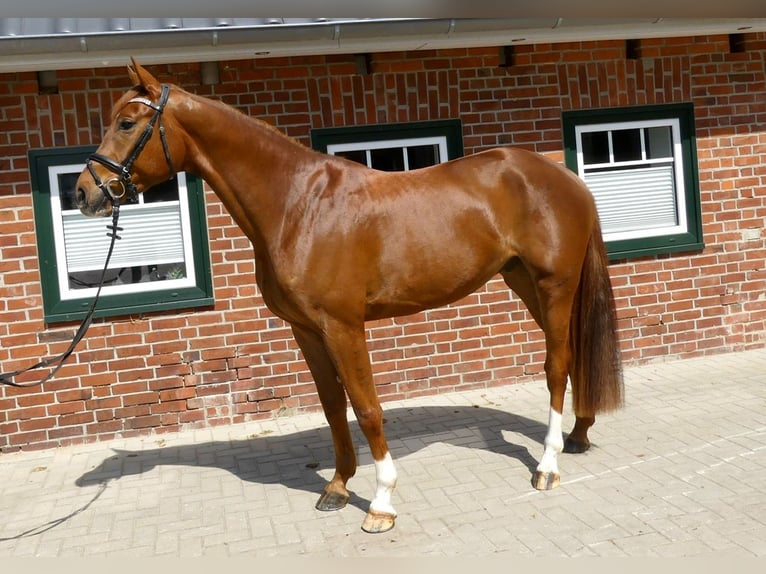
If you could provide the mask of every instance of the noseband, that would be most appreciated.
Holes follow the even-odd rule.
[[[134,163],[151,137],[155,124],[159,124],[159,132],[165,158],[170,172],[169,179],[173,178],[176,173],[171,160],[165,134],[165,130],[162,124],[162,113],[169,98],[169,85],[163,84],[159,103],[155,104],[147,98],[137,97],[132,99],[127,103],[141,103],[153,109],[154,113],[129,155],[121,164],[112,159],[97,153],[91,154],[88,159],[86,165],[97,186],[101,189],[107,199],[113,203],[118,203],[121,198],[127,194],[129,199],[134,200],[137,196],[137,190],[135,185],[132,181],[131,170]],[[103,182],[93,168],[93,162],[100,163],[118,176]],[[118,183],[121,188],[121,193],[115,193],[111,187],[113,183]]]

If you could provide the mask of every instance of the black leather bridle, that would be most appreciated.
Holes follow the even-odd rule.
[[[165,157],[169,170],[169,179],[173,178],[176,172],[171,159],[162,121],[162,114],[168,100],[170,90],[168,85],[163,84],[160,98],[157,104],[144,97],[134,97],[127,103],[141,103],[153,109],[154,113],[127,158],[121,163],[98,153],[94,153],[89,156],[86,165],[97,186],[101,189],[107,199],[113,202],[118,201],[127,194],[128,199],[133,200],[137,197],[137,190],[135,185],[132,181],[131,171],[134,163],[151,137],[155,126],[157,124]],[[117,177],[102,181],[93,167],[93,162],[99,163],[114,173]],[[116,193],[113,188],[114,184],[119,184],[120,188]]]

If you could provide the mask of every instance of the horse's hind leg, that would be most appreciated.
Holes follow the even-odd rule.
[[[522,299],[536,323],[543,329],[543,316],[538,299],[537,290],[534,282],[524,266],[516,259],[509,263],[501,272],[506,284]],[[570,453],[583,453],[591,446],[587,436],[588,431],[595,422],[595,415],[588,413],[575,412],[576,421],[573,428],[564,443],[563,452]],[[560,418],[552,411],[549,418],[549,428],[547,439],[551,446],[550,453],[554,452],[558,446],[557,436],[560,431],[556,426],[561,424]],[[558,411],[559,416],[563,411]]]
[[[317,509],[323,511],[339,510],[345,506],[349,499],[349,493],[346,487],[347,481],[355,474],[357,462],[346,414],[346,397],[343,387],[337,377],[337,372],[320,336],[308,330],[293,326],[293,333],[301,349],[314,379],[323,409],[331,430],[335,454],[335,473],[332,479],[326,486],[316,505]]]
[[[566,440],[564,446],[564,452],[569,453],[582,453],[588,450],[590,446],[590,442],[587,435],[589,429],[595,422],[595,416],[583,416],[579,413],[576,413],[576,420],[573,428]]]
[[[545,368],[547,384],[550,396],[548,428],[544,441],[544,452],[533,476],[532,483],[537,490],[547,490],[557,487],[560,481],[560,474],[557,460],[564,447],[562,428],[563,404],[571,361],[571,352],[569,344],[569,324],[574,293],[577,285],[571,285],[571,281],[556,277],[535,281],[518,259],[514,264],[509,264],[502,272],[505,282],[521,298],[537,323],[544,331],[546,343],[546,353]]]
[[[544,452],[533,478],[533,485],[539,490],[547,490],[558,486],[560,479],[557,458],[564,448],[564,442],[562,432],[562,417],[565,393],[572,360],[572,353],[569,341],[569,333],[572,305],[576,285],[568,285],[552,279],[542,284],[551,284],[550,288],[540,287],[541,310],[546,343],[546,352],[545,369],[548,389],[550,394],[550,404],[548,429],[544,442]]]

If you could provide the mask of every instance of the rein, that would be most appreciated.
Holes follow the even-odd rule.
[[[83,320],[67,350],[57,356],[46,359],[24,369],[6,373],[0,373],[0,384],[20,388],[24,388],[41,385],[52,378],[64,364],[84,336],[92,322],[116,240],[122,238],[116,233],[123,230],[118,224],[120,201],[126,194],[130,200],[134,200],[138,193],[130,172],[134,163],[148,142],[157,123],[163,150],[170,171],[169,180],[176,174],[169,152],[161,116],[169,97],[169,86],[163,83],[160,99],[157,104],[143,97],[132,98],[128,103],[142,103],[154,110],[154,114],[150,120],[125,161],[120,164],[110,158],[97,153],[91,154],[85,165],[96,183],[112,206],[112,224],[106,226],[109,231],[106,236],[112,237],[96,294]],[[52,365],[56,366],[40,381],[28,383],[16,383],[13,379],[23,373]],[[118,176],[103,182],[93,167],[93,162],[99,163]],[[121,190],[115,192],[114,183],[119,184]]]
[[[83,337],[91,324],[104,282],[105,277],[115,244],[116,240],[122,238],[116,233],[123,230],[118,226],[119,210],[119,202],[113,199],[112,224],[106,226],[108,230],[107,236],[112,237],[104,266],[101,275],[97,292],[83,320],[67,350],[57,356],[46,359],[28,367],[16,371],[0,374],[0,384],[18,388],[24,388],[41,385],[53,377],[67,360]],[[23,373],[40,368],[52,366],[56,366],[40,381],[28,383],[17,383],[13,379]]]

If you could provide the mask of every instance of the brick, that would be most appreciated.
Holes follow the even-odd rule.
[[[125,423],[126,428],[133,429],[138,429],[158,427],[161,423],[161,419],[159,415],[152,415],[150,416],[139,416],[126,420]]]
[[[93,422],[94,418],[93,414],[88,411],[84,412],[61,415],[57,417],[57,426],[62,427],[77,425],[81,425],[86,423]]]
[[[165,401],[175,401],[175,400],[192,398],[196,396],[196,392],[194,388],[186,387],[188,388],[172,389],[167,390],[159,392],[159,399],[164,402]]]
[[[148,392],[135,394],[124,395],[122,399],[124,406],[143,405],[156,403],[159,399],[159,393],[152,391]]]

